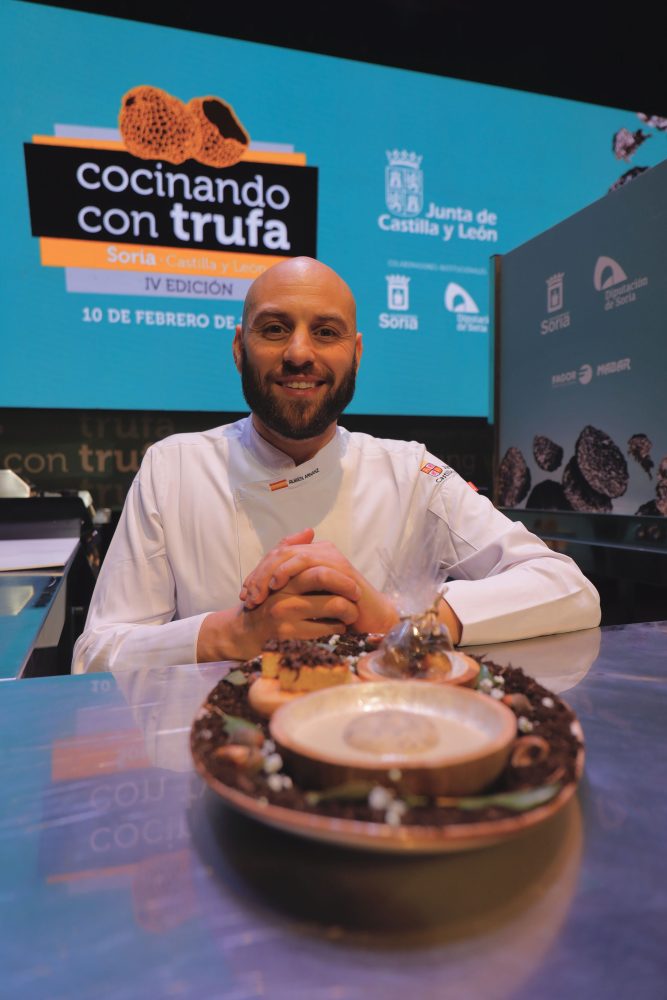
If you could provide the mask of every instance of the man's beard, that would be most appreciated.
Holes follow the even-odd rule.
[[[354,395],[357,363],[353,362],[336,389],[328,387],[323,397],[314,408],[310,400],[278,400],[271,395],[270,384],[263,385],[255,369],[248,360],[245,348],[242,347],[242,390],[248,406],[267,427],[284,438],[302,440],[319,436],[339,417]],[[308,377],[309,367],[284,366],[282,375]]]

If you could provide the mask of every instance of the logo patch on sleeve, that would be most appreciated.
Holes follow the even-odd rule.
[[[435,478],[438,483],[444,482],[449,476],[453,475],[455,470],[446,465],[442,466],[427,462],[420,467],[420,471]]]
[[[285,478],[281,480],[269,484],[270,491],[274,491],[286,488],[288,487],[288,482]]]

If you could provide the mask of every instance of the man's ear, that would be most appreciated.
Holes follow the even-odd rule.
[[[356,365],[356,369],[358,370],[363,350],[362,334],[358,331],[356,335],[355,353]]]
[[[240,324],[237,324],[234,337],[232,343],[232,351],[235,365],[240,374],[242,367],[242,355],[243,351],[242,338],[242,328]]]

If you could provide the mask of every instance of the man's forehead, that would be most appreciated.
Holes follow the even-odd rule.
[[[340,276],[329,267],[311,259],[299,258],[271,267],[255,281],[248,291],[244,309],[246,316],[251,310],[254,315],[259,311],[281,312],[291,302],[309,301],[316,306],[318,313],[330,316],[356,317],[355,301],[350,289]]]

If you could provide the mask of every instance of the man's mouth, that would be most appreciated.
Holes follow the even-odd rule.
[[[313,393],[326,384],[325,380],[293,376],[290,378],[276,379],[275,384],[287,391],[301,394],[304,393]]]

